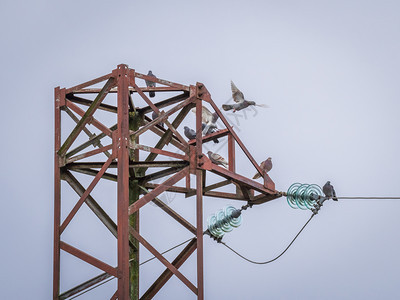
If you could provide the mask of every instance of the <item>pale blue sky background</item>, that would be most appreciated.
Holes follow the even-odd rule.
[[[0,3],[2,114],[0,119],[2,131],[1,163],[0,256],[3,262],[0,269],[1,299],[50,299],[52,294],[53,172],[53,91],[56,86],[69,87],[107,73],[123,62],[144,74],[150,69],[161,78],[185,84],[204,83],[219,106],[230,98],[230,80],[234,81],[249,99],[270,105],[270,109],[258,109],[256,116],[243,121],[236,127],[239,135],[258,162],[272,156],[274,167],[270,173],[278,190],[285,191],[294,182],[323,184],[330,179],[340,196],[399,196],[399,130],[400,4],[395,1],[137,1],[5,1]],[[327,203],[288,252],[275,263],[263,266],[252,265],[240,259],[224,247],[205,237],[205,294],[208,299],[399,299],[399,219],[400,201],[380,201],[344,200],[337,203]],[[254,260],[269,260],[281,252],[312,213],[294,210],[282,199],[243,212],[243,225],[224,238],[229,245]],[[97,220],[85,206],[66,234],[66,240],[111,263],[115,253],[113,240],[101,226],[91,224]],[[191,236],[174,224],[153,205],[143,210],[141,231],[161,252]],[[100,273],[63,255],[64,272],[62,285],[65,289]],[[194,299],[193,293],[174,277],[154,299]],[[142,294],[164,268],[155,260],[142,268]],[[77,299],[109,299],[115,290],[115,280],[98,289]],[[194,217],[193,200],[176,197],[170,205],[190,219]],[[228,204],[240,206],[242,202],[205,199],[204,207],[205,217]],[[182,268],[182,272],[195,283],[195,254]],[[249,177],[255,172],[242,159],[239,169]],[[143,251],[143,260],[150,255]],[[173,259],[176,252],[166,256]]]

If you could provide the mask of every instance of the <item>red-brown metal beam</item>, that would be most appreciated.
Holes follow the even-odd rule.
[[[165,284],[172,276],[174,274],[167,268],[153,284],[142,296],[140,299],[143,300],[152,299],[157,293]],[[193,253],[197,246],[196,239],[192,239],[188,244],[175,259],[172,263],[172,265],[179,269],[183,264],[190,256]]]
[[[176,87],[171,87],[161,86],[159,87],[141,87],[141,90],[144,92],[154,91],[159,92],[178,92],[183,91],[183,89]],[[93,94],[98,93],[102,89],[98,88],[84,88],[77,90],[73,91],[74,94]],[[115,88],[113,88],[108,92],[111,93],[117,93],[119,89]],[[137,91],[135,89],[130,87],[128,92],[133,93]]]
[[[176,173],[176,174],[165,181],[160,185],[149,193],[145,195],[133,204],[129,206],[128,212],[130,216],[132,214],[135,212],[160,194],[180,180],[188,174],[188,167],[187,167],[182,170]]]
[[[162,155],[174,158],[188,161],[189,159],[190,158],[186,155],[183,155],[176,153],[160,149],[138,144],[128,147],[133,150],[137,149],[145,151]]]
[[[261,174],[263,174],[261,169],[255,160],[247,149],[242,142],[231,126],[214,102],[215,101],[212,101],[210,93],[204,88],[206,91],[203,93],[202,98],[210,104],[218,115],[221,120],[224,124],[230,131],[233,137],[236,141],[245,154],[256,169]]]
[[[196,228],[180,215],[171,208],[166,204],[156,197],[152,200],[152,201],[169,215],[173,218],[179,223],[191,232],[196,235]],[[141,186],[141,188],[147,195],[149,192],[146,188]]]
[[[196,224],[197,232],[196,230],[197,244],[197,278],[198,296],[198,300],[204,300],[204,269],[203,246],[203,175],[204,177],[203,170],[199,169],[196,169],[196,214]],[[197,100],[196,101],[196,132],[198,133],[202,132],[202,102],[200,98],[199,98],[203,92],[204,88],[204,85],[198,83],[196,87],[191,88],[191,93],[196,93]],[[202,145],[202,141],[203,139],[201,134],[196,134],[196,146],[195,150],[196,156],[196,163],[203,156]]]
[[[159,116],[147,124],[136,131],[131,131],[130,134],[138,136],[148,130],[153,126],[160,123],[161,122],[165,121],[168,117],[184,107],[192,102],[193,100],[194,99],[190,98],[186,100],[177,105],[166,112],[160,112]]]
[[[189,86],[184,85],[175,83],[165,80],[159,78],[155,78],[151,76],[149,76],[139,73],[135,72],[135,77],[150,81],[165,85],[172,87],[177,88],[180,90],[190,91],[189,90]]]
[[[130,226],[129,230],[130,234],[135,238],[148,250],[162,263],[173,273],[191,290],[196,294],[197,294],[197,289],[180,271],[167,260],[153,247],[141,236],[132,228]]]
[[[65,251],[86,262],[104,271],[113,276],[118,277],[116,268],[113,267],[94,257],[70,245],[62,241],[60,243],[60,248]]]
[[[161,101],[153,104],[159,109],[163,108],[165,107],[176,103],[187,99],[189,97],[189,93],[185,92],[184,93],[167,99]],[[141,108],[137,108],[137,109],[140,113],[144,114],[148,113],[152,111],[152,108],[149,106],[148,106]],[[142,87],[142,91],[146,91],[143,89]]]
[[[75,295],[76,294],[85,290],[96,284],[101,282],[107,279],[113,275],[111,275],[105,272],[71,289],[61,294],[59,298],[62,300],[66,299]]]
[[[70,88],[66,89],[66,94],[72,93],[83,88],[93,85],[98,83],[109,79],[112,75],[112,73],[105,75],[89,81],[75,86]]]
[[[108,145],[94,150],[83,153],[79,155],[72,157],[66,160],[66,163],[70,163],[76,161],[101,153],[105,152],[108,150],[112,149],[112,145]]]
[[[62,156],[64,156],[69,148],[86,125],[91,119],[94,113],[105,97],[106,97],[109,90],[114,84],[115,82],[114,78],[110,78],[106,83],[98,95],[83,116],[79,122],[75,127],[67,138],[64,143],[60,148],[59,153]]]
[[[89,186],[79,200],[75,205],[60,227],[60,233],[62,233],[75,215],[79,209],[85,201],[87,197],[91,192],[101,178],[104,173],[110,164],[114,156],[110,156],[104,164]]]
[[[61,177],[60,170],[59,157],[58,152],[61,145],[61,112],[60,107],[61,97],[65,97],[65,89],[61,91],[58,86],[55,90],[55,102],[54,106],[55,112],[55,137],[54,144],[55,142],[54,163],[54,215],[53,258],[53,300],[59,299],[60,285],[60,226],[61,204]]]
[[[90,106],[93,102],[94,101],[86,99],[79,97],[78,97],[72,94],[68,94],[67,96],[66,94],[66,98],[72,102],[83,105],[88,106]],[[117,107],[110,105],[101,103],[98,108],[100,110],[109,111],[107,112],[117,113]]]
[[[227,129],[222,129],[215,132],[202,137],[202,142],[203,144],[213,140],[217,138],[223,137],[229,134],[229,130]],[[196,139],[193,139],[188,142],[189,145],[196,145]]]
[[[112,132],[109,128],[104,125],[92,116],[88,122],[90,121],[91,124],[100,130],[106,135],[111,136]],[[85,115],[85,111],[70,101],[68,100],[66,100],[66,104],[68,108],[69,108],[79,115],[83,118]]]
[[[117,214],[118,236],[117,248],[118,258],[118,300],[128,300],[130,294],[129,269],[129,218],[128,214],[129,198],[129,155],[128,142],[130,138],[129,133],[129,94],[128,85],[129,87],[128,69],[126,65],[118,65],[117,69],[113,71],[118,79],[117,83],[118,91],[117,99],[118,105],[118,126],[117,141],[118,145],[117,150],[117,174],[118,178],[117,189]]]

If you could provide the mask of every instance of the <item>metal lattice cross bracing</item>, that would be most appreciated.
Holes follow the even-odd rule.
[[[205,86],[200,83],[188,86],[138,73],[123,63],[110,73],[96,79],[68,88],[56,87],[55,92],[55,163],[54,176],[55,180],[54,231],[54,258],[53,299],[67,299],[113,276],[117,278],[118,287],[111,299],[151,299],[174,274],[200,299],[204,299],[203,234],[203,196],[247,201],[252,204],[260,204],[280,197],[272,180],[265,173],[263,185],[235,172],[235,144],[240,147],[256,170],[262,174],[261,169],[214,102]],[[153,202],[185,228],[193,234],[193,238],[171,263],[139,233],[139,212],[148,202]],[[62,240],[62,235],[85,203],[117,240],[117,264],[113,266]],[[61,250],[99,269],[102,273],[66,291],[60,291],[60,256]],[[202,108],[205,104],[212,106],[225,127],[207,136],[198,133],[195,139],[188,141],[179,133],[179,128],[192,108],[196,108],[196,132],[202,133]],[[139,292],[139,243],[154,255],[167,268],[140,297]],[[166,204],[159,200],[159,196],[166,192],[179,193],[196,199],[196,224],[192,224]],[[106,181],[115,182],[117,191],[115,201],[117,208],[117,217],[115,222],[94,198],[91,191]],[[217,167],[203,152],[203,145],[215,139],[227,137],[229,168]],[[62,180],[80,197],[61,220]],[[178,269],[195,251],[197,256],[197,283],[192,283]],[[150,133],[158,138],[154,147],[139,143]],[[206,186],[207,172],[216,174],[224,180]],[[72,127],[62,138],[61,121],[63,113]],[[154,103],[144,94],[153,90],[163,100]],[[235,193],[216,191],[226,185],[235,185]],[[142,87],[146,79],[157,83],[157,87]],[[86,188],[77,175],[86,177],[89,183]],[[191,186],[191,174],[195,176],[195,188]],[[167,145],[173,146],[176,151],[165,150]],[[148,116],[154,112],[158,115],[153,119]],[[183,180],[185,184],[181,187],[177,183]],[[115,124],[107,124],[111,119],[115,120]],[[168,159],[158,160],[158,155]],[[170,93],[176,94],[170,98]]]

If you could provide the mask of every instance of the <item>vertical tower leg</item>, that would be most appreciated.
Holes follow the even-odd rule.
[[[196,225],[197,247],[197,282],[198,300],[204,300],[204,294],[203,255],[203,174],[202,170],[198,169],[196,171],[196,186],[197,190],[196,199]],[[202,152],[202,102],[199,98],[196,103],[196,161],[203,155]],[[201,85],[197,85],[198,90],[201,89]]]
[[[61,145],[61,115],[60,108],[61,96],[60,89],[58,86],[55,90],[55,142],[54,165],[54,234],[53,275],[53,300],[59,300],[60,284],[60,218],[61,196],[61,189],[59,159],[58,151]]]
[[[117,79],[118,95],[118,128],[117,141],[113,141],[117,143],[117,168],[118,180],[117,187],[118,191],[117,202],[118,243],[118,300],[125,300],[129,299],[129,226],[128,217],[129,195],[129,151],[128,147],[129,131],[129,119],[128,110],[129,106],[128,101],[129,96],[128,85],[128,69],[126,65],[119,65],[117,69],[113,71],[114,75]]]

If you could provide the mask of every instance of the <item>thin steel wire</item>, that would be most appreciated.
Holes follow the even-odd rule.
[[[267,264],[272,262],[276,260],[282,256],[290,247],[294,242],[300,234],[308,224],[311,220],[316,214],[312,214],[308,221],[305,224],[286,248],[283,252],[278,255],[278,256],[271,260],[263,262],[257,262],[249,259],[245,257],[233,249],[225,243],[221,241],[220,243],[227,247],[229,249],[237,255],[243,259],[251,263],[256,264]]]

